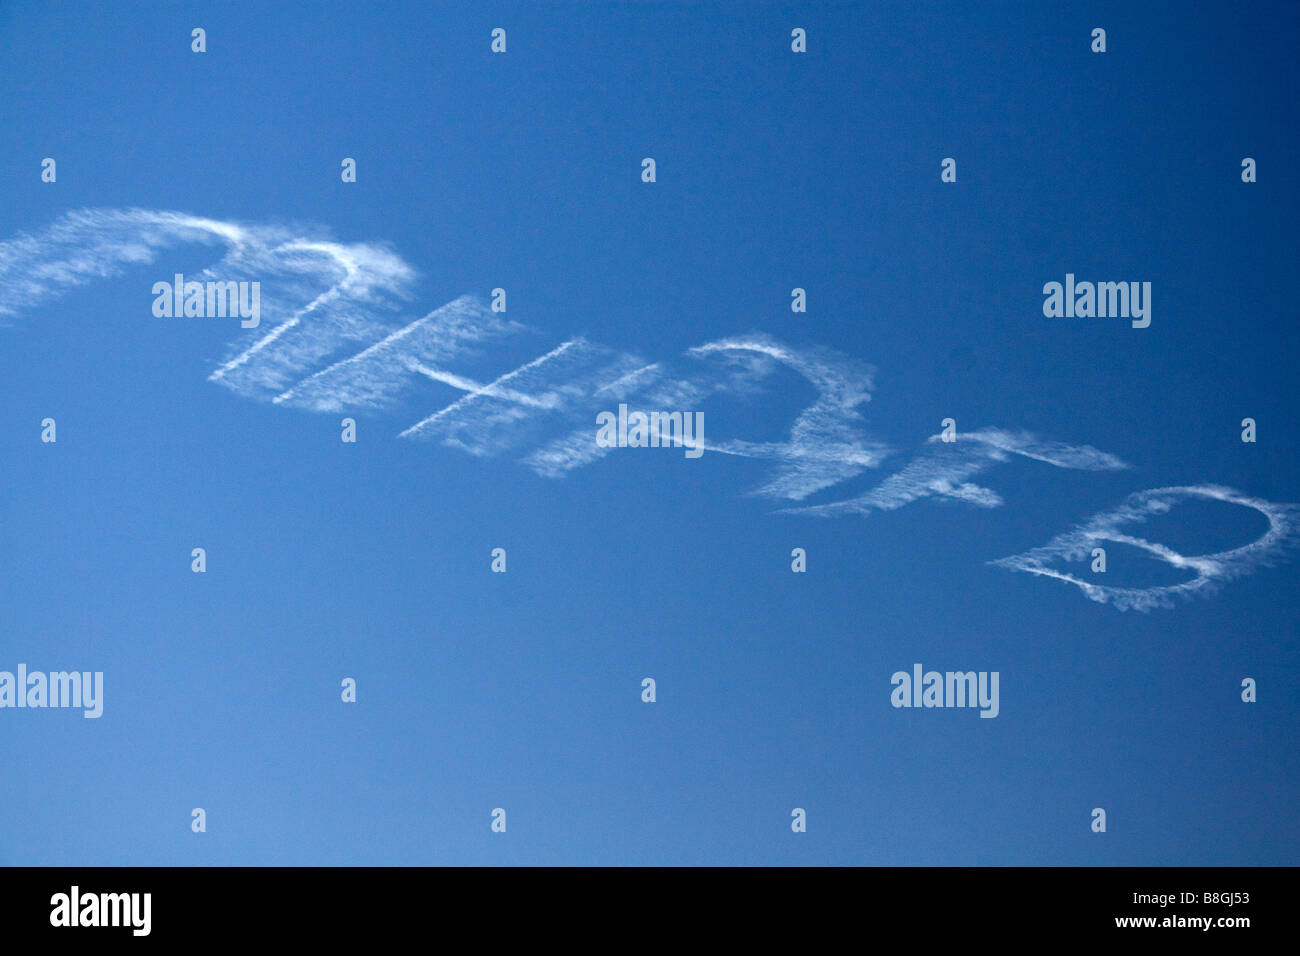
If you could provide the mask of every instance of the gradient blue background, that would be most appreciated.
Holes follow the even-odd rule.
[[[232,220],[320,222],[344,242],[384,240],[423,272],[413,316],[465,293],[508,288],[511,317],[542,330],[536,355],[574,334],[660,360],[724,335],[759,329],[793,345],[827,345],[879,368],[868,428],[900,454],[819,502],[861,492],[901,467],[945,417],[1106,449],[1134,465],[1128,472],[1076,473],[1018,459],[976,479],[1007,499],[993,511],[927,500],[888,514],[826,520],[779,515],[752,495],[769,465],[726,456],[627,451],[554,481],[516,464],[395,437],[448,399],[434,388],[401,416],[359,414],[360,443],[340,444],[338,418],[254,403],[205,380],[233,336],[224,324],[153,319],[151,283],[212,262],[211,250],[191,248],[74,291],[0,329],[0,668],[104,670],[105,713],[0,711],[0,864],[1295,864],[1300,862],[1296,565],[1267,569],[1173,610],[1123,614],[1062,584],[989,567],[1146,488],[1215,481],[1272,501],[1300,501],[1296,443],[1296,7],[1291,4],[430,4],[3,4],[0,9],[0,239],[40,229],[74,208],[143,206]],[[913,664],[1001,672],[1001,715],[891,708],[889,675]],[[1043,318],[1041,285],[1065,275],[1153,282],[1153,323]],[[813,391],[792,373],[760,402],[705,414],[709,438],[779,439]],[[1263,521],[1209,505],[1161,525],[1158,539],[1195,555],[1252,539]],[[1112,585],[1158,579],[1160,572],[1111,556]],[[508,548],[509,573],[489,574],[489,550]],[[808,314],[789,312],[791,287],[809,289]],[[359,182],[339,183],[341,157],[358,159]],[[358,679],[359,704],[339,702],[342,677]],[[1241,157],[1258,159],[1259,183],[1240,183]],[[494,26],[509,30],[506,56],[488,52]],[[1259,681],[1259,703],[1240,703],[1241,677]],[[43,417],[58,419],[58,444],[39,443]],[[944,156],[958,159],[958,184],[939,183]],[[658,183],[640,183],[641,157],[657,158]],[[1092,27],[1107,29],[1109,53],[1089,52]],[[1257,445],[1238,440],[1244,416],[1260,423]],[[43,156],[58,159],[58,183],[39,182]],[[193,546],[207,548],[208,574],[190,573]],[[790,832],[791,807],[807,808],[808,833]],[[809,53],[789,52],[794,26],[808,30]],[[794,546],[809,551],[808,574],[789,571]],[[190,832],[190,808],[207,809],[208,833]],[[1104,837],[1088,829],[1094,806],[1110,814]],[[189,52],[193,26],[207,29],[207,54]],[[658,703],[640,702],[642,677],[658,680]],[[510,814],[505,836],[488,829],[496,806]]]

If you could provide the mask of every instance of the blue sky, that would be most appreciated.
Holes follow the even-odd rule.
[[[1067,583],[988,564],[1041,546],[1149,488],[1218,485],[1274,505],[1298,501],[1295,362],[1294,6],[1209,7],[1188,18],[1174,4],[390,4],[137,4],[17,4],[0,6],[0,586],[0,669],[104,671],[104,717],[63,710],[0,710],[0,861],[9,864],[1295,864],[1300,857],[1296,566],[1288,552],[1169,608],[1122,610]],[[444,369],[482,385],[572,341],[581,361],[529,386],[528,395],[585,395],[559,412],[498,400],[522,427],[466,413],[451,436],[398,437],[467,392],[406,373],[383,405],[321,410],[271,398],[452,301],[508,292],[505,316],[471,309],[470,323],[514,322]],[[664,378],[632,402],[686,389],[715,450],[617,449],[579,468],[544,475],[528,457],[589,428],[610,369],[658,364]],[[999,503],[926,495],[900,508],[828,516],[777,511],[857,499],[946,446],[929,440],[953,417],[961,455],[1007,440],[1018,448],[966,478]],[[330,283],[338,264],[313,259],[296,282],[268,249],[288,238],[332,243],[412,271],[317,310],[223,381],[211,378]],[[1262,513],[1218,501],[1192,500],[1147,521],[1141,535],[1192,556],[1244,547],[1266,532]],[[151,285],[210,267],[222,278],[262,278],[263,322],[153,316]],[[1000,672],[1000,711],[892,708],[890,675],[913,666]],[[1152,282],[1152,322],[1043,316],[1042,286],[1065,277]],[[1187,574],[1116,544],[1104,584],[1138,589],[1177,585]],[[806,459],[843,426],[872,461],[831,486]],[[162,210],[246,229],[247,275],[208,230],[160,225]],[[824,409],[809,369],[871,400]],[[808,442],[795,443],[791,428],[811,406]],[[206,548],[207,573],[190,572],[190,548]],[[358,421],[358,442],[340,442],[341,417]],[[342,157],[357,159],[357,183],[339,181]],[[507,29],[507,53],[489,52],[492,28]],[[507,808],[507,833],[489,831],[492,808]],[[940,183],[942,158],[957,159],[958,182]],[[507,548],[508,573],[490,573],[494,547]],[[1258,681],[1258,703],[1240,701],[1241,678]],[[1240,181],[1244,156],[1258,160],[1259,182]],[[207,30],[207,53],[190,52],[191,28]],[[807,29],[808,53],[790,51],[792,28]],[[340,701],[342,678],[357,679],[358,703]],[[207,810],[207,833],[190,832],[191,808]],[[791,288],[807,289],[808,312],[791,312]],[[1108,30],[1105,55],[1088,49],[1095,26]],[[1107,833],[1090,832],[1092,808],[1107,809]],[[39,441],[43,418],[57,419],[58,442]],[[40,181],[41,158],[57,159],[57,182]],[[807,809],[807,833],[790,831],[793,807]],[[1257,420],[1258,442],[1240,441],[1242,418]],[[657,702],[641,702],[641,678],[657,680]],[[807,550],[808,572],[791,573],[794,547]],[[656,158],[657,182],[641,182],[642,158]]]

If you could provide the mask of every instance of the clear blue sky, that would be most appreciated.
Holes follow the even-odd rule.
[[[758,494],[781,462],[734,454],[623,449],[555,478],[520,462],[536,442],[482,454],[398,434],[464,394],[437,381],[410,383],[386,406],[314,413],[209,380],[254,334],[225,319],[155,319],[150,286],[219,263],[222,245],[178,242],[0,314],[0,669],[104,671],[104,717],[59,710],[0,710],[0,864],[1294,864],[1300,861],[1296,564],[1286,557],[1171,608],[1122,611],[1060,582],[987,564],[1038,546],[1145,489],[1214,483],[1273,503],[1300,502],[1296,426],[1296,7],[1162,4],[429,4],[6,4],[0,7],[1,291],[11,299],[49,246],[49,231],[75,210],[167,210],[388,251],[418,272],[391,318],[359,317],[355,340],[306,370],[310,374],[463,294],[508,289],[508,318],[528,328],[446,368],[484,383],[575,338],[693,375],[690,348],[749,334],[875,372],[856,429],[891,453],[875,466],[793,503]],[[775,513],[862,496],[926,451],[947,416],[964,432],[996,428],[1115,455],[1126,470],[1072,470],[1016,456],[968,479],[1001,497],[997,508],[935,497],[862,516]],[[753,390],[701,400],[709,440],[781,443],[817,391],[784,365]],[[1000,715],[890,707],[891,673],[925,668],[1000,672]],[[1043,317],[1041,288],[1065,277],[1153,282],[1153,323]],[[1264,530],[1257,512],[1197,503],[1150,522],[1151,537],[1192,556],[1247,544]],[[1116,547],[1106,583],[1134,588],[1180,580],[1168,567]],[[359,442],[339,442],[343,414],[357,418]],[[289,295],[282,275],[265,275],[263,295]],[[508,573],[489,572],[493,547],[508,549]],[[1241,678],[1258,681],[1259,703],[1241,703]],[[1092,807],[1107,809],[1108,833],[1089,831]],[[508,833],[489,831],[492,808],[507,808]],[[340,183],[341,158],[357,159],[358,182]],[[190,572],[190,548],[207,549],[207,573]],[[940,183],[942,158],[958,160],[958,182]],[[808,290],[808,313],[790,312],[793,287]],[[1240,182],[1244,156],[1258,160],[1258,183]],[[807,29],[808,53],[790,52],[792,28]],[[358,703],[339,700],[344,676],[358,680]],[[207,53],[190,52],[191,28],[207,30]],[[207,833],[190,832],[191,808],[207,810]],[[40,182],[41,158],[57,159],[57,182]],[[39,441],[44,417],[57,419],[58,443]],[[807,549],[808,573],[791,573],[793,547]],[[641,158],[657,159],[657,183],[641,182]],[[496,26],[507,29],[508,53],[488,50]],[[808,832],[791,833],[793,807],[807,809]],[[1258,421],[1259,441],[1239,441],[1245,416]],[[1107,29],[1107,53],[1088,49],[1095,26]],[[642,677],[658,681],[655,704],[640,701]]]

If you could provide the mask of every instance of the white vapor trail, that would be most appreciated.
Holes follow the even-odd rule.
[[[1212,593],[1221,583],[1272,563],[1294,543],[1300,526],[1297,507],[1251,497],[1217,484],[1159,488],[1131,494],[1117,509],[1097,514],[1080,527],[1030,551],[989,562],[995,566],[1061,580],[1079,587],[1088,598],[1124,610],[1134,609],[1141,611],[1172,606],[1175,600]],[[1168,547],[1124,532],[1126,527],[1169,512],[1174,505],[1189,498],[1223,502],[1257,510],[1270,522],[1268,528],[1260,537],[1240,547],[1212,554],[1187,556]],[[1172,585],[1137,588],[1101,585],[1052,567],[1051,562],[1086,560],[1096,547],[1110,541],[1139,548],[1176,568],[1192,572],[1192,579]]]
[[[875,386],[873,367],[825,348],[788,346],[762,333],[732,336],[693,347],[673,361],[648,362],[632,352],[596,345],[577,335],[512,370],[482,373],[493,349],[532,330],[491,310],[477,297],[465,294],[418,318],[402,317],[417,271],[381,242],[340,243],[319,228],[228,222],[174,211],[82,209],[64,215],[42,230],[0,242],[0,325],[93,280],[121,276],[157,263],[164,252],[186,245],[214,246],[218,261],[187,280],[258,281],[263,325],[247,329],[231,323],[232,339],[207,379],[243,397],[318,413],[389,410],[421,403],[420,418],[399,436],[439,442],[478,456],[510,453],[541,477],[559,478],[612,452],[596,443],[596,416],[624,404],[637,411],[702,412],[712,400],[764,401],[784,368],[805,379],[815,393],[779,441],[726,436],[728,417],[710,418],[705,451],[770,463],[771,472],[750,494],[796,504],[880,466],[892,450],[866,432],[863,411]],[[1048,544],[991,564],[1073,584],[1094,601],[1144,611],[1203,593],[1276,558],[1298,537],[1298,506],[1270,503],[1215,484],[1166,487],[1139,493]],[[1003,505],[1002,496],[972,479],[1017,456],[1068,470],[1111,471],[1129,467],[1116,456],[1089,446],[1043,440],[1027,432],[987,428],[958,434],[952,443],[932,435],[916,457],[868,492],[830,503],[784,507],[780,513],[818,516],[863,515],[938,496],[989,509]],[[1188,556],[1124,531],[1189,499],[1213,500],[1259,510],[1269,521],[1269,529],[1254,542],[1220,553]],[[1107,541],[1132,545],[1193,576],[1165,587],[1117,587],[1084,580],[1059,567]],[[171,269],[141,281],[141,312],[151,308],[153,279],[173,280]]]
[[[378,330],[389,331],[384,317],[408,297],[415,270],[384,246],[372,243],[340,244],[321,235],[307,236],[283,226],[235,224],[173,211],[88,209],[67,213],[43,231],[0,242],[0,318],[42,305],[91,280],[121,275],[129,269],[155,264],[163,251],[192,243],[222,246],[221,259],[190,280],[257,281],[271,287],[262,291],[261,314],[273,327],[241,330],[227,357],[209,377],[243,396],[269,400],[289,388],[305,371],[349,345],[372,342]],[[142,312],[153,298],[142,295]]]
[[[1088,446],[1076,446],[1041,440],[1027,432],[987,428],[982,430],[959,433],[954,442],[943,442],[940,435],[931,436],[927,441],[932,447],[870,491],[851,499],[818,505],[784,509],[782,513],[827,516],[868,513],[878,510],[893,510],[926,497],[946,497],[988,508],[1000,506],[1004,500],[994,491],[969,482],[971,478],[1016,455],[1067,469],[1097,470],[1119,470],[1128,467],[1118,457]]]

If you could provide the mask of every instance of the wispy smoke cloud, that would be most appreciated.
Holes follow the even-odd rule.
[[[391,316],[408,297],[415,270],[383,245],[373,243],[343,244],[332,241],[319,230],[293,230],[286,227],[230,223],[177,212],[131,209],[123,210],[84,210],[68,213],[41,232],[21,235],[0,244],[0,316],[12,316],[43,304],[91,280],[119,275],[129,268],[156,263],[162,252],[189,243],[220,246],[220,261],[188,279],[262,282],[261,315],[272,324],[238,334],[227,357],[209,378],[245,396],[270,400],[290,387],[308,370],[353,344],[368,344],[391,330]]]
[[[251,399],[322,413],[365,410],[392,412],[442,391],[455,398],[400,430],[400,437],[443,443],[477,456],[512,454],[539,475],[558,479],[611,453],[595,441],[595,414],[624,403],[643,409],[702,409],[715,397],[756,400],[786,368],[810,383],[816,395],[795,417],[784,441],[715,437],[728,431],[713,421],[705,451],[770,462],[774,471],[751,494],[795,503],[877,467],[892,451],[868,435],[862,411],[874,388],[874,368],[822,348],[793,348],[760,333],[709,341],[670,361],[648,362],[638,355],[573,337],[517,367],[470,375],[465,369],[491,366],[494,349],[531,331],[466,294],[416,319],[399,317],[417,276],[414,269],[382,243],[337,243],[320,229],[225,222],[177,212],[129,209],[69,212],[43,231],[0,242],[0,322],[42,305],[87,282],[155,263],[165,251],[187,243],[214,246],[220,259],[191,279],[260,282],[263,326],[232,330],[233,340],[209,380]],[[1123,609],[1146,610],[1199,594],[1273,559],[1297,536],[1297,508],[1261,501],[1215,485],[1194,485],[1144,491],[1046,545],[992,564],[1076,584],[1089,598]],[[932,496],[989,508],[1004,504],[1000,494],[971,480],[1016,456],[1067,469],[1106,471],[1128,467],[1117,457],[1092,447],[1043,440],[1027,432],[990,428],[960,433],[951,444],[931,435],[923,452],[872,490],[846,500],[784,509],[782,513],[827,516],[891,510]],[[1190,557],[1122,531],[1191,497],[1257,508],[1269,520],[1269,531],[1247,546],[1215,554]],[[1082,580],[1053,565],[1086,557],[1099,542],[1127,543],[1193,575],[1190,580],[1166,587],[1122,588]]]
[[[1060,580],[1078,586],[1088,598],[1125,610],[1145,611],[1174,605],[1175,600],[1210,594],[1222,583],[1272,563],[1294,544],[1299,526],[1295,505],[1266,502],[1219,485],[1161,487],[1131,495],[1116,509],[1098,514],[1075,530],[1052,539],[1047,545],[991,562],[992,565]],[[1269,521],[1269,527],[1259,538],[1241,547],[1213,554],[1186,556],[1166,546],[1126,533],[1124,529],[1152,517],[1168,513],[1177,503],[1193,498],[1239,505],[1259,511]],[[1193,575],[1191,579],[1174,585],[1139,588],[1117,587],[1089,582],[1051,565],[1055,563],[1086,560],[1094,549],[1112,542],[1130,545]]]
[[[421,376],[467,390],[477,387],[463,378],[436,370],[438,364],[481,357],[483,344],[523,331],[520,325],[500,319],[473,296],[463,296],[394,331],[359,352],[322,369],[274,397],[274,402],[326,413],[352,408],[383,408],[390,405]]]
[[[851,499],[821,505],[784,509],[782,513],[827,516],[869,513],[876,510],[893,510],[923,498],[934,497],[949,498],[988,508],[1000,506],[1004,501],[996,491],[971,483],[969,479],[1017,456],[1043,462],[1060,468],[1090,470],[1118,470],[1128,467],[1118,457],[1086,445],[1077,446],[1042,440],[1027,432],[988,428],[961,433],[954,442],[942,442],[940,434],[928,438],[930,448],[872,490]]]
[[[769,374],[776,365],[787,366],[807,379],[818,392],[814,402],[797,415],[786,442],[765,443],[735,440],[707,444],[709,451],[777,461],[775,476],[751,493],[761,496],[798,501],[877,466],[890,452],[887,446],[866,437],[860,407],[870,401],[874,380],[874,368],[825,349],[793,349],[761,334],[720,340],[691,349],[688,354],[697,358],[719,357],[740,363],[733,387],[738,389]]]

